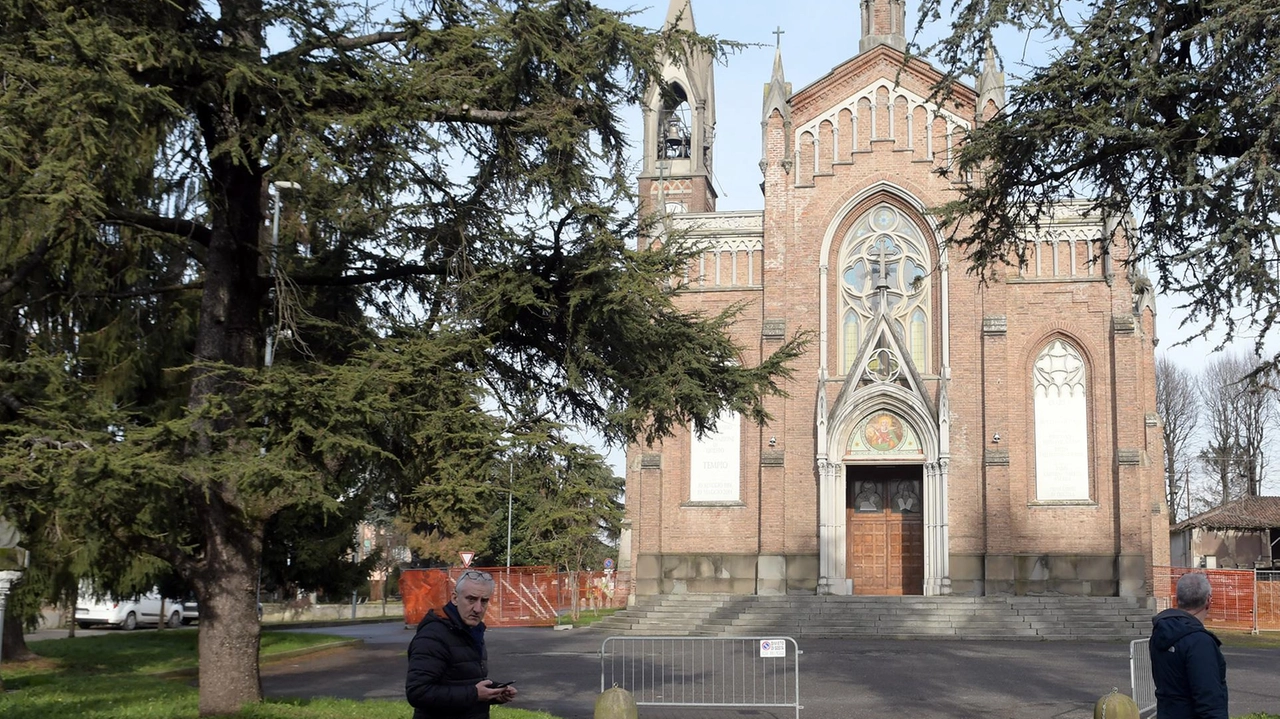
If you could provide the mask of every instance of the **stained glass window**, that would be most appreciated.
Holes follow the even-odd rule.
[[[857,221],[845,241],[841,254],[841,353],[840,364],[843,373],[848,373],[879,305],[879,286],[883,275],[887,290],[888,312],[899,332],[907,331],[903,338],[917,371],[927,372],[929,367],[931,306],[930,257],[923,234],[911,219],[890,204],[879,204]]]

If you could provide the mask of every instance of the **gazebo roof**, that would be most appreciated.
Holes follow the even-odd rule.
[[[1173,527],[1171,531],[1179,531],[1192,528],[1219,529],[1248,529],[1252,530],[1280,528],[1280,496],[1259,496],[1244,498],[1232,501],[1184,520]]]

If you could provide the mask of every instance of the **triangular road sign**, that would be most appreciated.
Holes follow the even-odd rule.
[[[475,553],[471,551],[461,551],[460,554],[463,568],[469,567],[474,557]]]

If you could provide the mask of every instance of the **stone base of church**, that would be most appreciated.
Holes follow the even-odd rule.
[[[639,554],[634,569],[635,595],[698,593],[713,593],[779,595],[790,593],[815,593],[818,584],[819,560],[817,554],[788,555],[673,554]]]
[[[950,594],[959,596],[1046,595],[1143,597],[1150,594],[1146,581],[1147,563],[1143,555],[1033,554],[992,554],[984,555],[950,554]],[[669,594],[717,594],[772,595],[817,593],[819,585],[819,558],[817,554],[776,555],[688,554],[639,554],[634,570],[635,596]]]
[[[950,572],[953,594],[974,596],[991,595],[1023,595],[1052,594],[1082,596],[1146,596],[1146,558],[1140,555],[1030,554],[998,554],[976,555],[950,554]]]

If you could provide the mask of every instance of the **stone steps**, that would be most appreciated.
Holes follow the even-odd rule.
[[[1139,638],[1149,634],[1150,618],[1133,599],[1113,597],[932,597],[661,595],[639,598],[633,606],[593,625],[596,630],[618,635],[657,636],[743,636],[775,634],[796,637],[840,637],[1001,639],[1022,640],[1113,640]]]

